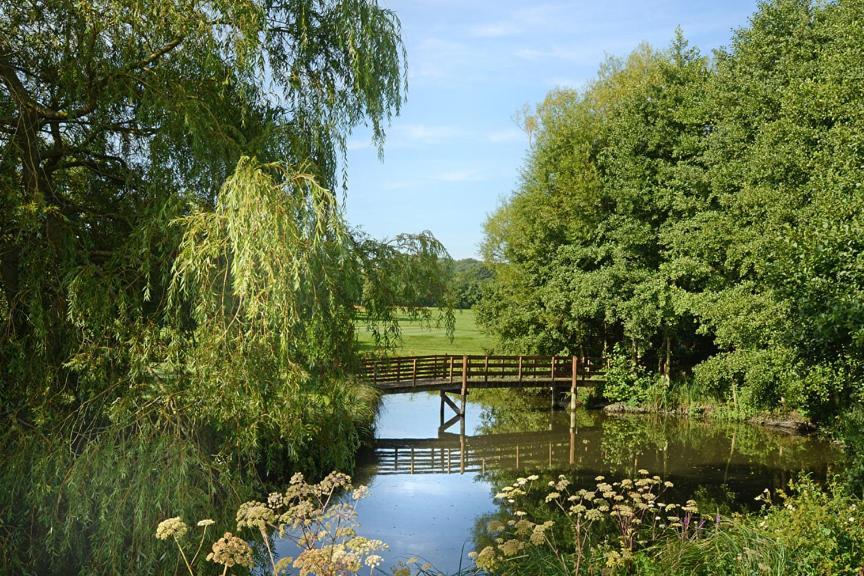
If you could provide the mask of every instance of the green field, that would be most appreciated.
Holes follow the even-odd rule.
[[[475,322],[475,315],[472,309],[455,310],[455,328],[452,343],[449,339],[443,326],[436,326],[434,319],[430,327],[424,326],[422,322],[403,316],[399,318],[400,325],[402,332],[402,345],[393,353],[401,355],[464,354],[484,354],[492,348],[493,344],[492,337],[482,332]],[[372,336],[364,326],[360,326],[357,332],[362,348],[371,349],[372,345]]]

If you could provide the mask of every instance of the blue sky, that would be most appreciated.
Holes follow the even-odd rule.
[[[432,231],[455,259],[478,255],[486,217],[515,190],[529,143],[513,118],[524,105],[534,106],[555,86],[580,88],[593,78],[606,55],[625,56],[643,40],[657,47],[667,47],[678,24],[690,41],[705,53],[729,43],[733,29],[746,25],[757,4],[756,0],[691,1],[675,0],[605,0],[540,3],[476,0],[397,0],[381,3],[399,14],[408,56],[408,99],[400,116],[392,120],[381,162],[365,128],[356,129],[349,142],[347,211],[349,222],[377,238],[392,237],[401,232]]]

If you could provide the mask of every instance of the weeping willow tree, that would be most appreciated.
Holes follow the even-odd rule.
[[[383,268],[393,273],[430,273],[447,259],[442,247],[425,233],[393,249],[369,249],[375,242],[351,236],[332,190],[338,187],[337,165],[352,127],[362,121],[371,126],[373,140],[381,147],[388,119],[399,110],[404,94],[404,56],[396,14],[368,0],[96,1],[5,2],[0,3],[0,229],[0,362],[4,416],[24,427],[73,422],[81,432],[102,418],[116,423],[134,415],[138,425],[149,397],[197,419],[210,418],[220,427],[234,421],[235,441],[254,448],[262,428],[312,439],[315,431],[299,433],[290,423],[306,422],[299,412],[275,425],[268,404],[309,403],[305,390],[326,395],[327,375],[350,368],[353,354],[353,317],[358,306],[393,332],[394,305],[412,305],[404,277],[384,280],[401,286],[393,291],[363,279]],[[407,252],[423,266],[394,266],[371,258],[394,261]],[[256,424],[239,426],[235,411],[242,404]],[[164,400],[176,391],[184,400],[177,405]]]
[[[398,113],[405,94],[405,58],[397,16],[371,0],[0,0],[0,411],[4,466],[0,505],[0,563],[23,572],[162,573],[147,564],[152,517],[171,507],[171,493],[213,497],[217,486],[242,471],[281,472],[288,466],[313,471],[347,466],[374,411],[374,394],[350,377],[356,358],[354,324],[358,311],[388,332],[397,332],[395,306],[419,307],[421,292],[435,289],[448,255],[429,234],[402,237],[396,244],[371,240],[348,229],[336,190],[348,184],[338,171],[352,127],[364,122],[380,150],[389,118]],[[108,524],[107,515],[134,521]]]

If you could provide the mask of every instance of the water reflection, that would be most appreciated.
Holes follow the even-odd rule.
[[[577,484],[591,485],[596,474],[617,477],[634,474],[642,467],[674,481],[680,497],[696,497],[711,504],[711,509],[729,509],[753,504],[753,497],[766,487],[779,488],[802,470],[824,480],[838,455],[833,447],[814,438],[787,435],[748,425],[701,422],[696,420],[634,416],[609,417],[596,412],[535,410],[521,397],[505,390],[468,404],[465,420],[445,421],[453,415],[448,408],[442,420],[438,395],[429,394],[386,396],[379,420],[375,446],[360,460],[358,481],[370,483],[371,495],[359,508],[363,535],[384,540],[392,546],[387,563],[413,556],[423,557],[445,572],[455,571],[461,562],[468,566],[467,553],[474,548],[473,538],[475,522],[498,510],[492,496],[501,484],[512,482],[517,475],[543,470],[567,472]]]

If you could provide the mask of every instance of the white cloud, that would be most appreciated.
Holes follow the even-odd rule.
[[[382,189],[391,191],[396,190],[402,190],[419,188],[435,182],[454,184],[459,183],[488,181],[488,177],[484,174],[482,170],[474,168],[458,169],[446,170],[412,178],[393,180],[388,180],[382,184]]]
[[[408,72],[409,86],[412,81],[421,80],[440,80],[447,77],[448,73],[445,67],[435,64],[422,62],[416,65],[409,63]]]
[[[486,141],[493,143],[501,143],[518,142],[525,139],[525,134],[520,130],[516,128],[510,128],[506,129],[496,130],[491,131],[486,134]]]
[[[521,59],[533,62],[556,60],[588,66],[598,63],[598,55],[592,50],[585,47],[573,46],[568,47],[564,46],[557,46],[549,49],[523,48],[515,50],[514,55]]]
[[[473,51],[465,43],[442,37],[432,37],[423,38],[415,45],[409,46],[408,72],[409,81],[439,81],[444,78],[460,77],[460,71],[467,65],[473,62]]]
[[[347,142],[347,149],[350,151],[364,150],[372,148],[372,144],[371,141],[359,140],[354,139]]]
[[[383,182],[382,187],[385,190],[400,190],[413,188],[417,186],[420,182],[420,180],[391,180]]]

